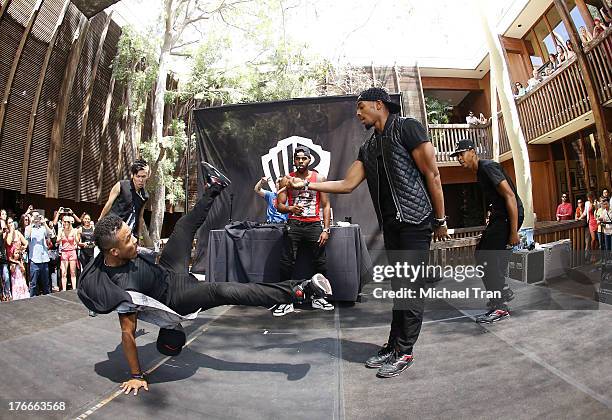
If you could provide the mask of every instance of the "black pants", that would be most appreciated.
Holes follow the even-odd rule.
[[[284,246],[280,261],[280,277],[281,281],[291,279],[298,251],[301,247],[305,247],[308,252],[312,254],[312,266],[314,271],[312,274],[317,273],[326,274],[327,270],[325,247],[320,247],[318,242],[322,231],[322,227],[320,222],[305,222],[289,219],[287,223],[284,238]]]
[[[182,217],[177,223],[160,257],[159,264],[171,273],[168,279],[169,286],[166,298],[166,304],[178,313],[184,315],[195,312],[199,309],[205,310],[213,307],[225,305],[238,305],[270,307],[277,304],[294,302],[294,289],[301,281],[292,280],[279,283],[219,283],[201,282],[189,273],[189,264],[194,236],[206,218],[215,198],[220,192],[215,186],[207,191],[190,212]]]
[[[424,299],[420,297],[419,290],[426,287],[424,277],[419,277],[415,279],[395,278],[391,280],[393,290],[397,291],[404,287],[415,291],[416,296],[412,298],[394,300],[390,333],[388,342],[401,352],[411,354],[420,332],[423,318],[424,306]],[[429,251],[432,235],[431,223],[427,222],[417,225],[409,224],[392,219],[383,223],[384,242],[389,265],[395,265],[398,261],[402,264],[405,262],[413,266],[426,265],[428,261]]]
[[[475,255],[477,264],[483,266],[484,274],[482,280],[487,291],[502,291],[506,285],[506,281],[505,277],[508,264],[512,251],[507,248],[510,232],[510,224],[508,220],[504,218],[495,218],[490,221],[485,230],[477,246]],[[491,304],[494,309],[506,309],[506,305],[503,298],[490,299]],[[523,217],[519,217],[518,224],[519,229],[522,225]]]

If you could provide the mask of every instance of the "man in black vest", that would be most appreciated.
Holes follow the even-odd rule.
[[[352,164],[343,180],[322,182],[309,182],[293,177],[289,183],[292,188],[305,188],[328,193],[350,193],[366,178],[377,217],[384,234],[384,242],[390,266],[397,262],[405,262],[413,266],[426,265],[433,231],[434,239],[447,239],[447,233],[442,186],[436,163],[434,148],[428,138],[426,129],[415,119],[395,116],[401,110],[399,105],[391,101],[389,94],[382,88],[370,88],[361,93],[357,100],[357,116],[367,130],[374,128],[374,133],[361,147],[356,161]],[[394,290],[406,287],[416,291],[416,298],[394,301],[393,314],[388,342],[374,355],[365,362],[367,367],[378,368],[377,376],[386,378],[398,375],[413,363],[412,351],[421,329],[424,303],[418,292],[424,285],[424,279],[419,277],[411,280],[392,278],[391,282]]]
[[[524,217],[524,211],[523,206],[514,184],[501,165],[495,161],[478,158],[473,141],[465,139],[458,142],[456,149],[451,156],[456,157],[461,166],[476,173],[478,182],[484,194],[486,203],[491,209],[486,228],[476,248],[476,259],[478,264],[483,266],[484,272],[482,280],[487,290],[498,293],[498,297],[490,299],[488,303],[489,311],[475,319],[477,323],[493,323],[508,317],[509,313],[507,304],[513,297],[513,292],[505,284],[505,275],[509,260],[512,246],[519,243],[518,231],[522,224]]]
[[[130,166],[131,178],[117,182],[111,190],[108,200],[103,209],[100,215],[99,220],[109,214],[114,214],[120,217],[132,230],[135,237],[138,238],[143,229],[144,223],[143,215],[145,202],[148,200],[149,196],[145,189],[146,183],[149,177],[149,167],[147,162],[142,159],[138,159]]]

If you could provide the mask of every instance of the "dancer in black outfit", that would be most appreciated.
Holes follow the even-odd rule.
[[[322,297],[331,294],[331,286],[324,276],[317,274],[308,280],[290,280],[278,283],[217,283],[201,282],[189,273],[189,262],[194,235],[205,219],[215,199],[231,181],[212,166],[204,162],[203,169],[207,182],[206,192],[192,210],[178,221],[159,259],[159,264],[154,264],[137,252],[136,240],[127,224],[119,216],[109,215],[96,223],[94,237],[96,244],[102,251],[82,273],[78,288],[78,296],[88,309],[100,313],[119,312],[123,349],[133,377],[121,385],[126,394],[142,387],[149,389],[140,367],[135,340],[137,318],[143,302],[136,303],[128,291],[144,295],[146,300],[151,298],[163,304],[180,315],[185,315],[223,305],[241,305],[270,307],[276,304],[301,302],[307,299]],[[177,355],[185,342],[185,334],[179,329],[161,329],[157,345],[158,350],[168,355]]]

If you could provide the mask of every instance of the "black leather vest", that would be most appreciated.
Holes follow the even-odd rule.
[[[136,219],[139,217],[140,210],[149,197],[147,192],[143,189],[142,190],[141,195],[137,194],[134,186],[131,180],[120,180],[120,193],[113,203],[110,212],[120,217],[126,222],[134,210]],[[138,233],[138,220],[136,221],[134,229],[135,233]]]
[[[383,169],[387,175],[396,209],[396,219],[410,224],[419,224],[424,222],[432,215],[432,204],[425,183],[424,178],[414,161],[401,135],[401,124],[407,118],[395,117],[390,126],[380,138],[382,150]],[[378,162],[377,137],[374,133],[362,146],[362,155],[368,185],[380,226],[383,222],[379,196]]]

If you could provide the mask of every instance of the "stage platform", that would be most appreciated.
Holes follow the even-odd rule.
[[[140,322],[138,342],[141,363],[150,373],[150,392],[140,391],[138,396],[119,394],[119,384],[129,375],[121,348],[117,314],[89,317],[73,291],[0,305],[0,418],[185,419],[514,419],[612,419],[612,314],[611,307],[563,292],[514,282],[513,317],[488,327],[474,323],[470,317],[482,310],[459,308],[444,300],[428,301],[422,332],[415,351],[415,364],[398,378],[376,379],[374,370],[364,368],[363,361],[387,339],[391,302],[374,299],[371,293],[376,284],[366,286],[361,304],[339,306],[332,313],[305,309],[278,319],[262,308],[222,307],[208,310],[188,326],[188,345],[178,358],[166,358],[155,351],[157,327]],[[9,411],[10,401],[66,402],[65,411]]]

